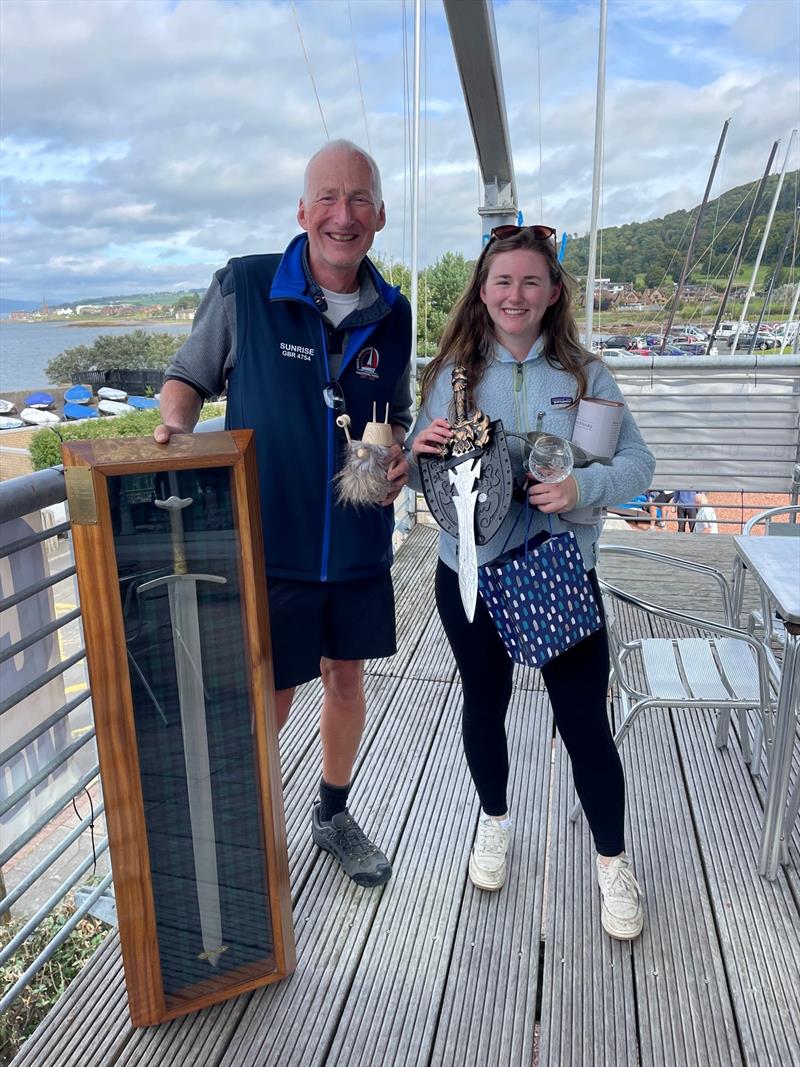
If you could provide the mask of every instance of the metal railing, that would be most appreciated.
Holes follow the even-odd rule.
[[[18,736],[0,752],[0,818],[8,825],[9,817],[46,785],[50,787],[45,805],[0,852],[0,921],[8,921],[13,909],[61,859],[85,834],[92,835],[92,853],[65,872],[58,871],[59,885],[33,913],[0,952],[0,967],[9,961],[36,932],[43,921],[57,908],[107,849],[107,839],[94,843],[94,825],[104,809],[102,801],[92,803],[91,815],[84,817],[7,892],[3,874],[24,851],[28,854],[49,825],[63,820],[63,813],[87,788],[99,786],[99,768],[95,757],[83,773],[74,773],[61,791],[56,783],[69,763],[94,740],[94,726],[82,730],[77,738],[58,748],[54,742],[55,729],[66,722],[71,713],[91,699],[88,685],[32,726]],[[75,575],[75,565],[69,557],[65,566],[53,568],[43,563],[47,573],[32,582],[22,575],[23,586],[0,599],[0,613],[16,609],[20,638],[0,648],[0,666],[32,652],[41,641],[60,637],[63,629],[81,619],[79,606],[24,631],[25,621],[40,614],[34,607],[39,597]],[[64,502],[66,498],[63,471],[52,469],[0,483],[0,512],[6,531],[12,523]],[[86,660],[83,646],[64,658],[60,651],[56,664],[0,694],[0,733],[8,738],[11,713],[20,710],[46,686]],[[112,881],[109,873],[90,893],[11,987],[3,991],[0,1012],[4,1012],[26,987],[85,916]],[[33,550],[70,530],[66,520],[38,531],[20,521],[21,534],[0,547],[0,561],[5,561],[6,573],[13,572],[13,556]],[[34,754],[31,770],[26,754]]]

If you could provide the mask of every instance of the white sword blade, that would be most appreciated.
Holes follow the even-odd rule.
[[[473,621],[477,601],[478,579],[474,524],[474,516],[478,493],[477,484],[481,469],[481,459],[479,457],[472,462],[467,460],[448,470],[450,482],[454,485],[457,492],[453,499],[458,521],[458,536],[459,588],[467,619]]]
[[[215,967],[223,950],[215,833],[212,798],[210,764],[205,713],[205,699],[201,663],[201,650],[196,590],[196,582],[190,578],[183,578],[169,583],[168,589],[176,665],[196,881],[204,957]]]

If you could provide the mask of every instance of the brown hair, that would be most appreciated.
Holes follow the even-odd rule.
[[[581,345],[572,311],[571,280],[558,261],[554,242],[536,240],[529,229],[522,229],[511,237],[491,240],[481,252],[466,290],[452,310],[442,337],[438,353],[424,369],[421,379],[421,395],[423,403],[443,366],[450,363],[463,367],[466,373],[470,401],[493,355],[494,326],[479,292],[487,280],[492,259],[500,254],[521,249],[537,252],[545,258],[552,283],[561,285],[559,297],[545,312],[542,322],[542,333],[545,339],[544,356],[552,366],[561,368],[573,375],[577,383],[576,403],[585,395],[587,384],[585,365],[597,359]]]

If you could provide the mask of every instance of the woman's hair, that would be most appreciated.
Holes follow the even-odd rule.
[[[480,289],[485,285],[493,257],[503,253],[524,249],[541,254],[546,260],[551,281],[561,285],[559,297],[544,313],[541,329],[544,339],[544,357],[553,366],[562,368],[574,376],[578,386],[575,404],[584,395],[587,387],[585,365],[596,358],[581,345],[571,308],[571,280],[558,261],[553,240],[537,240],[529,229],[525,228],[505,239],[491,239],[481,252],[466,290],[450,314],[440,344],[438,353],[425,368],[421,378],[421,397],[424,402],[437,376],[447,363],[462,366],[467,374],[469,400],[493,357],[494,325],[480,296]]]

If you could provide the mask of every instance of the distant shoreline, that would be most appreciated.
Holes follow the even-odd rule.
[[[50,319],[38,320],[21,319],[9,320],[6,315],[2,321],[23,325],[55,325],[67,327],[88,328],[107,327],[124,327],[152,325],[159,325],[184,326],[190,330],[193,320],[178,320],[174,318],[149,318],[145,319],[127,318],[115,318],[111,319],[97,318],[88,318],[77,320]]]

